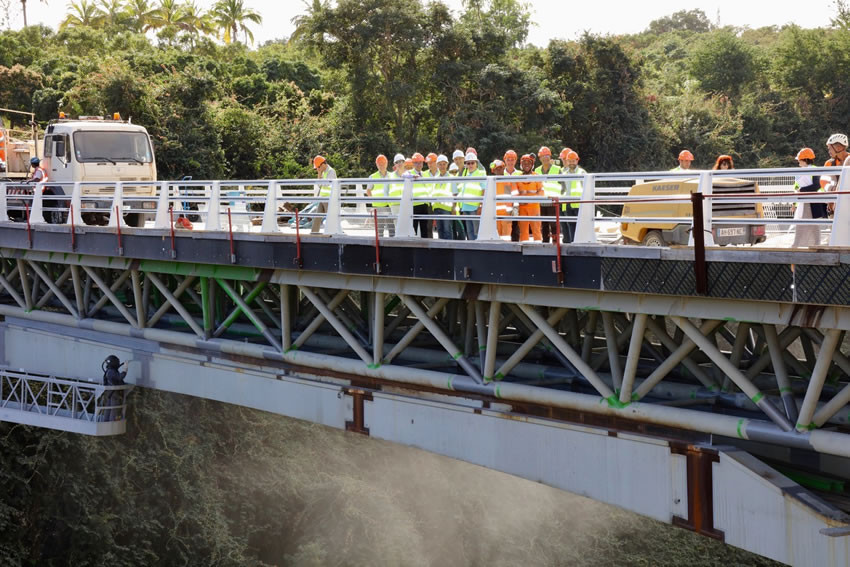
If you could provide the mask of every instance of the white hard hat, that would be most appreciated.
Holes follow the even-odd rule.
[[[464,153],[460,150],[455,150],[452,155],[452,159],[459,157],[463,158],[464,157]]]
[[[458,171],[459,168],[458,168],[457,164],[453,163],[452,163],[449,168],[449,171]]]
[[[449,162],[448,157],[443,154],[441,154],[437,157],[436,162],[437,163],[444,162],[448,163]]]
[[[468,152],[465,157],[465,161],[473,161],[477,162],[478,158],[476,154],[471,152]]]
[[[393,163],[396,163],[400,161],[405,161],[405,156],[399,153],[397,153],[394,157]]]
[[[843,145],[844,147],[848,147],[848,138],[845,134],[837,133],[831,135],[827,141],[827,146],[837,143]]]

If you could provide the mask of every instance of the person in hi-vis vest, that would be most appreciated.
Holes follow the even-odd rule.
[[[328,163],[325,157],[321,155],[317,155],[313,160],[313,167],[317,170],[317,179],[329,180],[337,178],[336,172]],[[327,199],[331,194],[331,187],[329,183],[316,186],[315,196],[321,197]],[[313,218],[311,229],[311,234],[318,234],[320,230],[324,218],[320,216]],[[327,201],[320,201],[316,210],[316,213],[326,214],[328,209],[328,205]]]

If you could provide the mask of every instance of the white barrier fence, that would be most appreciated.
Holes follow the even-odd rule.
[[[575,243],[596,243],[598,226],[625,223],[685,225],[692,230],[693,216],[617,216],[620,206],[637,203],[691,204],[690,194],[628,196],[628,187],[650,180],[697,180],[697,191],[704,196],[703,213],[707,245],[713,245],[712,231],[724,225],[762,225],[770,227],[817,225],[830,229],[829,246],[850,246],[850,171],[837,167],[796,168],[678,172],[639,172],[617,173],[431,178],[425,177],[286,180],[81,182],[71,184],[45,183],[0,183],[0,222],[7,220],[37,224],[98,225],[163,229],[176,225],[209,231],[254,230],[265,234],[306,230],[327,235],[375,236],[374,218],[396,238],[416,237],[415,221],[461,221],[473,224],[478,241],[500,241],[497,223],[515,220],[552,223],[553,230],[564,231],[572,224]],[[787,193],[788,181],[799,175],[841,176],[837,192]],[[550,196],[525,197],[497,193],[501,184],[537,181],[561,187],[556,201]],[[714,182],[725,177],[755,181],[766,188],[758,193],[720,195],[713,193]],[[834,217],[821,219],[791,218],[789,212],[793,203],[826,203],[834,206]],[[713,206],[721,201],[725,204],[760,204],[765,213],[748,217],[718,215]],[[497,209],[512,209],[525,204],[554,205],[557,213],[518,217],[497,215]],[[435,214],[430,206],[437,203],[465,210],[461,215]],[[451,189],[452,197],[431,195],[432,186],[444,184]],[[571,197],[569,186],[578,184],[582,197]],[[427,213],[413,212],[416,204],[428,204]],[[385,192],[380,196],[367,194],[379,186]],[[577,214],[566,214],[571,204],[578,207]]]

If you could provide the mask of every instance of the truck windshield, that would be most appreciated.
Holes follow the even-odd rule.
[[[99,162],[103,161],[114,162],[152,163],[152,153],[147,135],[141,132],[91,131],[74,132],[74,148],[77,161],[82,162]]]

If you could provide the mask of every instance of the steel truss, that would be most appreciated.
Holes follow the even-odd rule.
[[[654,298],[625,294],[410,280],[382,277],[357,277],[284,270],[273,271],[77,256],[58,257],[31,251],[0,259],[0,313],[81,326],[196,345],[325,368],[337,365],[348,373],[402,382],[411,381],[512,400],[530,400],[569,407],[593,399],[598,411],[700,431],[772,442],[850,456],[850,436],[840,431],[850,420],[850,347],[844,344],[849,319],[846,309],[835,307],[822,312],[817,327],[794,321],[781,304],[706,299]]]

